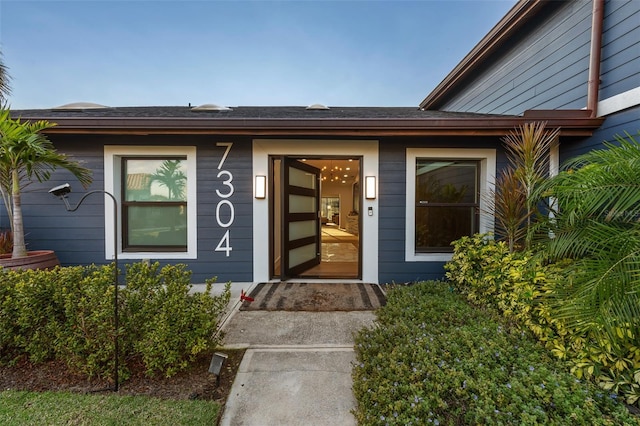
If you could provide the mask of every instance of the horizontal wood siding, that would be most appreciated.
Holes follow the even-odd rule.
[[[379,283],[399,283],[444,278],[444,262],[405,262],[406,205],[407,201],[406,186],[406,148],[491,148],[498,149],[497,163],[499,168],[504,167],[505,161],[505,156],[500,150],[500,142],[498,138],[490,138],[469,140],[462,138],[425,138],[421,139],[380,139],[379,192]]]
[[[216,276],[219,282],[233,281],[240,282],[251,282],[253,277],[252,250],[252,205],[251,148],[250,139],[223,139],[210,136],[131,136],[127,137],[105,136],[64,136],[54,135],[50,137],[60,152],[71,154],[83,161],[84,165],[94,170],[94,183],[85,191],[67,171],[56,171],[48,183],[31,185],[23,197],[25,226],[29,249],[54,249],[63,265],[105,264],[104,209],[105,197],[98,194],[88,197],[76,212],[67,212],[60,201],[48,193],[49,188],[69,181],[74,191],[68,198],[73,206],[87,190],[104,188],[103,145],[146,145],[197,146],[198,187],[198,250],[197,259],[160,260],[161,265],[183,263],[193,272],[192,280],[196,283]],[[228,193],[228,188],[221,183],[227,176],[218,177],[218,165],[225,148],[216,146],[216,142],[233,142],[233,146],[222,168],[232,173],[234,192],[228,199],[233,205],[235,214],[233,224],[227,228],[220,227],[216,219],[216,207],[221,198],[215,192]],[[232,250],[229,257],[215,249],[228,228]],[[7,228],[9,224],[3,207],[0,216],[0,228]],[[221,222],[228,222],[228,209],[221,209]],[[121,266],[134,260],[121,260]]]
[[[81,162],[83,166],[93,170],[93,183],[86,190],[69,171],[57,170],[48,182],[30,184],[22,195],[25,236],[28,250],[55,250],[59,259],[63,264],[86,265],[93,263],[104,264],[104,199],[111,205],[111,200],[101,193],[88,196],[76,212],[67,212],[62,201],[48,193],[51,188],[69,182],[73,191],[69,198],[73,207],[79,201],[82,195],[88,191],[103,187],[103,156],[101,148],[94,145],[94,140],[89,144],[85,138],[74,137],[63,145],[57,146],[58,138],[51,135],[50,138],[58,148],[59,152],[64,153]],[[2,228],[6,222],[2,221]]]
[[[640,1],[636,0],[612,0],[606,2],[603,30],[600,99],[606,99],[632,89],[640,87]]]
[[[466,86],[457,90],[457,94],[439,109],[447,111],[457,111],[506,114],[518,115],[529,109],[584,108],[586,104],[590,41],[591,17],[591,1],[587,0],[566,2],[550,2],[549,8],[522,30],[518,36],[505,46],[489,61],[490,65],[474,74],[472,81],[467,82]]]
[[[578,143],[570,144],[566,144],[562,146],[560,159],[562,163],[575,156],[585,153],[590,150],[595,149],[603,149],[603,141],[615,142],[615,135],[619,135],[624,136],[626,131],[634,137],[636,141],[640,143],[640,105],[633,108],[608,116],[602,126],[596,131],[592,137]]]
[[[250,139],[236,139],[208,137],[206,143],[198,145],[198,260],[192,262],[193,272],[203,276],[217,276],[219,281],[251,282],[253,278],[253,257],[252,196],[251,143]],[[233,223],[227,228],[220,227],[216,218],[217,204],[224,199],[217,195],[216,190],[223,194],[228,193],[229,189],[222,182],[228,178],[225,174],[218,178],[218,165],[226,148],[215,146],[217,142],[233,142],[233,146],[221,169],[232,173],[234,192],[232,196],[226,199],[233,204],[235,217]],[[230,243],[233,249],[227,257],[225,252],[215,250],[228,229],[230,233]],[[229,209],[221,208],[220,222],[225,223],[229,221]]]

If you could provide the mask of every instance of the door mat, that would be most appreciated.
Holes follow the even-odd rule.
[[[243,300],[240,311],[253,311],[257,310],[276,311],[308,311],[315,312],[376,310],[385,304],[386,300],[381,288],[376,284],[352,283],[296,283],[282,282],[278,283],[259,283],[248,296],[254,301]]]

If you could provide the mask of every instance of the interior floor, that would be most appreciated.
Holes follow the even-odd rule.
[[[320,264],[300,274],[299,277],[312,278],[334,278],[357,279],[358,275],[359,237],[355,235],[351,234],[331,223],[322,224],[321,237],[321,260]]]

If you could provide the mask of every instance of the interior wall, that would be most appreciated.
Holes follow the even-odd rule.
[[[344,219],[353,209],[353,186],[339,183],[323,183],[321,188],[322,192],[322,197],[340,197],[340,211],[339,209],[340,221],[339,226],[343,229],[345,224]]]

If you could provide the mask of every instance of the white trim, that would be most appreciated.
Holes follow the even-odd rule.
[[[269,155],[347,156],[362,156],[361,170],[362,176],[378,176],[378,159],[379,153],[377,140],[358,141],[350,140],[283,140],[253,139],[253,175],[264,175],[269,176]],[[266,199],[253,199],[253,228],[254,232],[253,255],[253,271],[254,281],[259,282],[269,281],[269,219],[269,194]],[[369,207],[373,208],[374,215],[361,214],[362,232],[360,244],[362,248],[362,280],[366,282],[378,283],[378,198],[370,200],[362,198],[363,212],[367,212]]]
[[[549,173],[551,177],[556,176],[559,172],[560,164],[559,143],[557,142],[552,144],[550,149],[549,156]]]
[[[450,261],[453,253],[416,253],[415,248],[415,184],[416,158],[472,159],[479,160],[481,165],[480,176],[480,211],[488,211],[484,194],[492,193],[495,187],[494,178],[496,174],[496,149],[458,149],[436,148],[408,148],[406,152],[406,208],[405,261],[410,262],[435,261]],[[480,214],[479,233],[493,232],[494,226],[493,216]]]
[[[626,109],[640,105],[640,87],[635,88],[600,101],[597,105],[597,116],[606,116]]]
[[[112,193],[117,200],[121,200],[121,188],[119,184],[120,178],[120,162],[114,160],[122,156],[187,156],[187,252],[121,252],[121,235],[121,217],[118,217],[118,259],[197,259],[197,190],[196,147],[192,146],[104,146],[104,181],[105,191]],[[114,258],[113,233],[113,206],[105,202],[105,250],[106,260]]]

